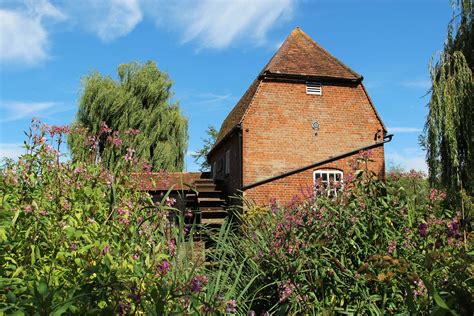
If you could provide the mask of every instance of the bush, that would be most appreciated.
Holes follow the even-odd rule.
[[[17,162],[8,162],[2,169],[0,180],[0,199],[2,207],[0,213],[0,313],[17,314],[121,314],[144,313],[152,315],[161,315],[169,313],[199,313],[202,309],[226,310],[226,301],[220,302],[207,294],[207,285],[214,282],[205,275],[204,267],[193,257],[193,241],[184,234],[192,235],[184,225],[183,217],[179,215],[177,223],[170,222],[170,213],[178,211],[172,207],[173,201],[166,195],[155,204],[149,194],[136,189],[140,179],[137,175],[148,170],[147,164],[136,160],[132,148],[121,148],[121,137],[132,137],[136,132],[120,135],[103,126],[103,132],[108,134],[107,146],[114,146],[124,155],[113,171],[105,169],[95,156],[95,137],[82,130],[80,135],[90,148],[89,164],[65,161],[60,149],[66,135],[71,132],[68,127],[49,127],[34,120],[25,144],[26,152]]]
[[[335,198],[322,190],[310,198],[287,205],[278,205],[274,201],[263,217],[260,208],[250,208],[241,219],[244,223],[228,240],[226,257],[247,262],[240,274],[240,288],[252,282],[247,294],[239,304],[257,312],[274,312],[278,314],[298,314],[302,313],[325,314],[341,313],[345,314],[424,313],[431,311],[439,313],[457,312],[463,314],[473,314],[473,285],[472,277],[474,270],[471,234],[462,221],[461,214],[443,207],[443,201],[446,196],[442,191],[416,188],[410,193],[398,184],[425,181],[417,175],[400,175],[396,182],[392,179],[386,183],[379,181],[368,169],[355,171],[354,178]],[[255,221],[253,215],[258,210],[259,220]],[[370,162],[365,153],[366,165]],[[415,202],[416,195],[423,195]]]

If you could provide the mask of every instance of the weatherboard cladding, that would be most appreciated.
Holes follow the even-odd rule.
[[[299,76],[329,79],[354,81],[359,81],[363,78],[340,61],[315,42],[299,28],[295,28],[287,38],[279,49],[253,82],[233,109],[225,119],[220,129],[214,148],[230,133],[232,129],[242,122],[246,112],[258,91],[258,87],[265,76],[267,77],[273,74],[280,76]]]

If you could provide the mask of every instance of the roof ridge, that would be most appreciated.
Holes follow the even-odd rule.
[[[297,27],[291,32],[296,31],[298,31],[307,39],[320,50],[327,56],[334,61],[349,71],[355,76],[359,78],[362,78],[362,76],[356,72],[346,65],[336,57],[330,53],[323,47],[320,45],[299,27]]]

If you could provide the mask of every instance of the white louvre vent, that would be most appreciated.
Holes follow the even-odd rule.
[[[306,85],[306,92],[307,94],[322,95],[322,84],[319,82],[307,82]]]

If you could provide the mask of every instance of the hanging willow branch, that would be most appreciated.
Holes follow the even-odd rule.
[[[448,37],[443,51],[437,59],[433,59],[430,64],[430,72],[432,84],[429,111],[425,125],[425,132],[423,143],[427,150],[427,160],[431,185],[444,187],[459,198],[463,190],[472,197],[474,188],[474,131],[473,127],[474,123],[473,81],[472,72],[473,37],[472,24],[472,0],[464,0],[457,2],[458,11],[454,10],[453,19],[448,27]]]

